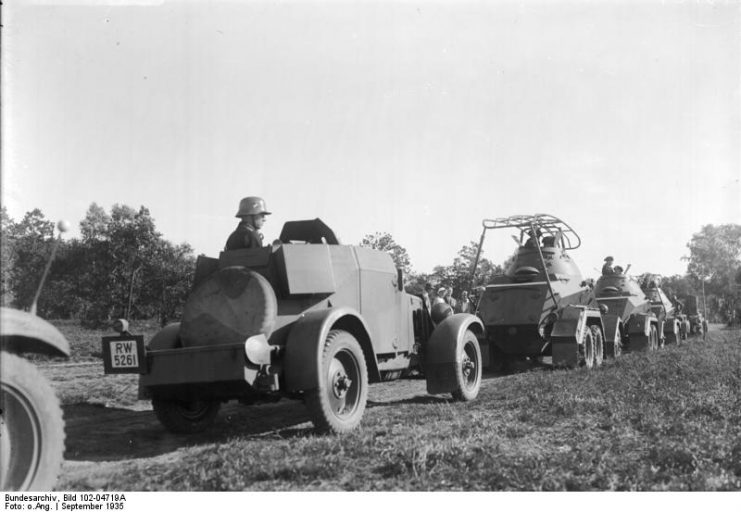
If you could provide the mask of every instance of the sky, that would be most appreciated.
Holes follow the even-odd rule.
[[[51,220],[66,219],[75,226],[69,236],[79,236],[79,224],[93,201],[108,211],[114,203],[148,208],[166,240],[191,244],[196,254],[217,255],[238,221],[234,216],[242,196],[262,196],[272,212],[264,229],[266,241],[276,239],[285,220],[322,218],[344,243],[357,244],[367,233],[388,232],[408,251],[414,271],[450,264],[460,249],[481,235],[481,219],[546,212],[564,220],[581,236],[582,246],[571,253],[585,277],[595,277],[606,254],[636,273],[683,274],[688,240],[706,224],[741,223],[741,3],[727,1],[500,1],[496,2],[350,1],[87,1],[16,0],[3,4],[2,61],[2,204],[16,221],[37,207]],[[489,238],[484,257],[503,262],[515,247],[507,232]]]

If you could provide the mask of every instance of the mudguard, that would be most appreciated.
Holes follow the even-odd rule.
[[[456,376],[457,366],[463,362],[458,360],[459,346],[462,342],[463,336],[468,329],[477,335],[482,335],[485,327],[479,318],[471,314],[459,313],[445,318],[434,330],[424,349],[424,366],[428,393],[435,394],[450,392],[456,390]]]
[[[36,353],[54,356],[69,357],[70,353],[69,343],[63,335],[50,323],[32,314],[18,310],[6,308],[0,308],[0,349],[16,353]]]
[[[605,339],[603,340],[607,343],[614,343],[617,335],[620,332],[621,316],[607,314],[602,316],[602,319],[604,330]]]
[[[578,343],[581,342],[583,332],[586,326],[586,308],[577,306],[567,306],[562,311],[560,317],[554,324],[551,334],[552,339],[557,338],[561,341],[566,341],[567,338],[570,342]]]
[[[642,313],[640,314],[631,315],[628,321],[627,328],[629,335],[634,335],[649,336],[650,334],[651,319],[656,317],[652,314],[648,314]]]
[[[339,307],[317,311],[313,311],[301,316],[293,325],[287,339],[285,351],[283,374],[285,378],[286,390],[290,392],[315,389],[319,384],[319,371],[324,343],[331,329],[341,329],[349,332],[357,339],[365,355],[368,369],[369,382],[379,382],[381,378],[367,326],[359,313],[354,309],[347,307]]]

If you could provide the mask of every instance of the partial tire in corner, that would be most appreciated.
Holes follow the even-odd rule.
[[[321,357],[318,387],[305,393],[305,402],[310,416],[317,430],[321,432],[345,433],[351,431],[360,423],[366,406],[368,391],[368,372],[364,354],[356,338],[345,330],[331,330],[325,340]]]
[[[458,349],[457,360],[461,363],[456,365],[456,388],[452,393],[453,398],[458,401],[470,401],[476,398],[480,388],[482,376],[482,360],[481,351],[478,340],[473,332],[467,329]]]
[[[215,401],[193,400],[195,401],[181,401],[155,398],[152,401],[154,411],[158,419],[169,431],[179,434],[193,434],[201,432],[205,430],[213,424],[220,408],[220,403]]]
[[[0,390],[0,491],[48,491],[52,490],[60,470],[63,457],[65,436],[63,415],[55,392],[35,366],[21,357],[2,351],[0,362],[1,367]]]

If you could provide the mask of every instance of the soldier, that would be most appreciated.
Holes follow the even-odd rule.
[[[447,289],[444,287],[440,287],[437,292],[436,296],[433,300],[432,305],[441,304],[441,303],[448,304],[445,300],[446,292],[447,294]]]
[[[464,290],[461,294],[460,300],[459,300],[456,308],[454,309],[458,313],[471,313],[473,307],[471,302],[468,296],[468,291]]]
[[[604,260],[605,262],[602,268],[602,275],[611,275],[615,273],[612,267],[612,263],[615,259],[611,256],[607,256]]]
[[[236,217],[241,218],[240,222],[235,230],[229,237],[226,243],[225,251],[235,250],[249,248],[259,248],[263,246],[263,235],[259,231],[263,226],[266,220],[266,216],[272,214],[266,210],[265,202],[262,198],[252,196],[243,198],[240,202],[238,211]]]

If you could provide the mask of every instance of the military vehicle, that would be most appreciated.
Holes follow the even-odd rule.
[[[65,433],[63,416],[56,394],[46,379],[32,362],[22,356],[26,354],[39,354],[58,357],[69,357],[70,351],[68,341],[54,326],[36,315],[36,305],[60,240],[59,236],[54,243],[53,248],[35,295],[30,312],[21,311],[4,307],[0,308],[0,491],[47,491],[52,489],[57,479],[63,458]],[[63,220],[57,224],[60,234],[68,229],[68,224]]]
[[[608,356],[618,357],[625,348],[631,351],[654,350],[658,349],[663,338],[665,311],[657,311],[656,307],[646,294],[637,280],[623,272],[616,272],[609,274],[604,274],[596,281],[594,290],[598,303],[604,307],[602,318],[605,331],[605,348]]]
[[[118,336],[103,337],[105,373],[139,373],[139,399],[151,399],[155,413],[163,425],[173,432],[190,433],[204,430],[213,422],[221,403],[235,399],[247,404],[274,400],[284,397],[302,399],[317,430],[344,433],[359,425],[365,408],[369,383],[398,378],[418,356],[422,362],[429,394],[451,393],[455,400],[468,401],[477,397],[482,375],[481,353],[477,335],[483,334],[483,324],[472,314],[457,314],[444,318],[435,326],[422,299],[403,291],[403,277],[388,253],[364,247],[340,245],[332,230],[319,219],[285,222],[278,242],[269,247],[222,252],[218,258],[198,257],[194,288],[184,306],[181,322],[166,326],[145,345],[142,336],[129,334],[125,322],[117,322]]]
[[[513,237],[518,246],[511,263],[503,275],[497,276],[484,288],[476,310],[485,325],[485,342],[490,366],[497,368],[505,366],[515,358],[527,357],[533,359],[550,356],[553,365],[571,367],[582,365],[592,368],[602,364],[604,355],[604,331],[599,308],[589,283],[585,281],[568,251],[578,248],[582,242],[575,231],[562,220],[547,214],[534,214],[482,220],[483,229],[473,270],[474,276],[487,231],[507,228],[516,230],[519,235]]]
[[[689,332],[690,335],[701,335],[705,333],[705,327],[706,323],[705,318],[699,308],[698,296],[690,295],[684,298],[685,312],[690,325]]]
[[[681,319],[676,317],[676,309],[660,287],[661,280],[659,276],[648,275],[642,284],[642,289],[650,303],[652,312],[655,314],[659,322],[658,331],[660,335],[658,347],[662,347],[667,343],[681,344]]]

